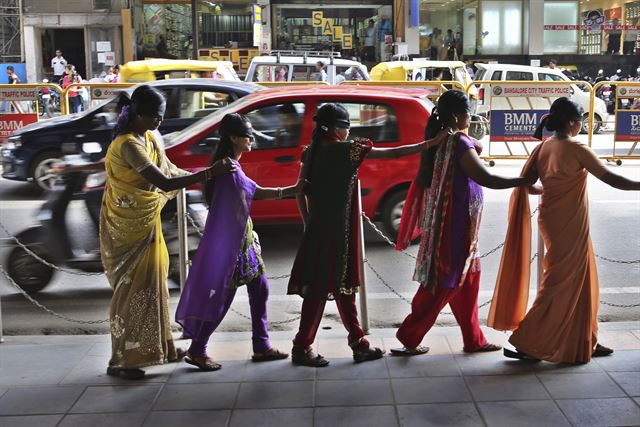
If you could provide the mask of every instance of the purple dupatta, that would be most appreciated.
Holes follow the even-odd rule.
[[[203,236],[201,240],[180,299],[176,312],[176,321],[183,327],[185,337],[191,338],[197,335],[203,322],[212,321],[219,318],[231,290],[231,281],[241,247],[256,186],[255,182],[246,176],[237,161],[232,160],[238,169],[235,173],[222,175],[216,178],[212,200]]]

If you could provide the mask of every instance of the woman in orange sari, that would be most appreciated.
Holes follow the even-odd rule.
[[[612,187],[624,190],[640,190],[640,182],[629,180],[610,171],[603,165],[589,147],[574,138],[581,130],[582,107],[565,97],[555,100],[534,136],[541,140],[543,127],[555,133],[535,149],[522,171],[524,175],[536,174],[543,184],[515,190],[510,201],[509,224],[494,296],[487,325],[499,330],[515,330],[509,340],[517,350],[504,349],[505,357],[567,363],[587,363],[594,357],[609,355],[614,351],[597,343],[597,312],[599,301],[598,279],[593,249],[590,237],[586,183],[589,172]],[[529,193],[542,195],[539,211],[538,225],[547,251],[544,260],[544,271],[538,293],[531,309],[526,313],[530,275],[531,237],[530,211],[527,197]]]

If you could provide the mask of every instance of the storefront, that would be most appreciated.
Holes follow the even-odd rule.
[[[260,8],[253,2],[236,0],[214,1],[196,0],[196,26],[198,59],[221,60],[232,60],[238,71],[243,71],[251,57],[257,55],[261,37],[261,26]],[[192,24],[192,0],[135,0],[133,10],[132,23],[135,30],[135,59],[151,58],[186,59],[193,57],[194,30]]]
[[[364,58],[367,51],[375,56],[369,62],[389,60],[392,53],[392,44],[394,40],[393,0],[374,0],[370,3],[356,4],[336,0],[324,2],[320,4],[299,4],[291,2],[272,1],[271,17],[272,33],[272,46],[277,50],[316,51],[341,51],[343,56]]]
[[[577,53],[585,55],[640,55],[640,1],[605,0],[575,1],[552,1],[546,0],[544,6],[544,48],[545,54],[567,53]]]

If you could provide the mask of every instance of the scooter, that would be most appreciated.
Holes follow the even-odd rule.
[[[489,121],[484,115],[472,114],[471,117],[471,121],[468,132],[470,136],[478,140],[484,138],[489,132]]]
[[[85,252],[74,246],[66,219],[69,204],[74,200],[82,200],[90,188],[85,186],[88,176],[87,172],[76,172],[63,175],[57,180],[46,201],[36,215],[40,223],[17,234],[16,238],[32,252],[47,263],[43,263],[16,243],[9,253],[7,264],[9,274],[19,286],[29,293],[39,292],[49,284],[55,273],[57,267],[89,273],[98,273],[103,271],[99,250]],[[169,204],[162,212],[163,231],[170,258],[170,278],[177,282],[179,278],[178,256],[179,246],[177,223],[176,204]],[[194,225],[203,230],[206,216],[206,207],[201,203],[188,203],[193,196],[187,198],[188,211],[194,223],[188,228],[188,245],[190,258],[194,256],[199,242],[199,236]],[[100,178],[93,176],[89,181],[93,180],[94,184],[102,185]],[[65,159],[66,164],[73,164],[68,155]]]

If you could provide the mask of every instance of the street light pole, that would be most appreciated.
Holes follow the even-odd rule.
[[[191,0],[191,7],[192,29],[192,59],[197,60],[198,58],[198,52],[199,38],[197,14],[197,4],[198,0]]]

